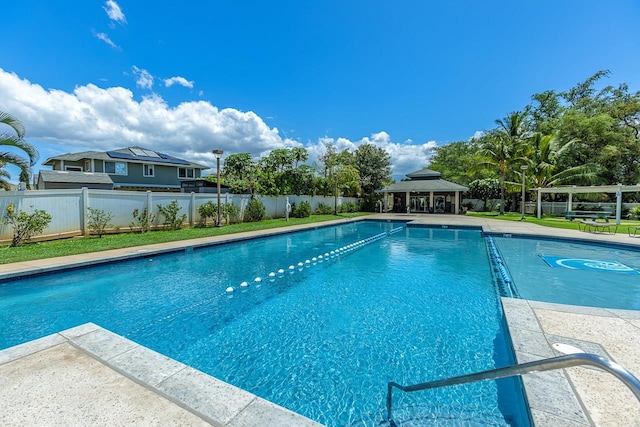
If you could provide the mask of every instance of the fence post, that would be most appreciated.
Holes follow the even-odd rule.
[[[149,189],[146,192],[147,201],[146,199],[147,219],[147,223],[149,230],[152,224],[151,222],[152,206],[152,193]]]
[[[89,236],[89,231],[87,226],[88,220],[88,209],[89,205],[88,192],[88,188],[83,186],[81,190],[80,213],[80,224],[81,232],[83,236]]]
[[[189,211],[190,215],[189,220],[189,227],[193,227],[195,219],[196,212],[195,193],[196,192],[191,192],[190,195],[190,207]]]

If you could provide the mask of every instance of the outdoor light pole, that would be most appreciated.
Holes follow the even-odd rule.
[[[223,150],[215,149],[212,153],[216,155],[217,165],[217,222],[216,227],[222,227],[221,220],[221,198],[220,191],[221,193],[220,174],[220,157],[223,153]]]
[[[522,213],[521,220],[525,220],[525,198],[526,178],[526,171],[529,167],[527,165],[523,165],[519,168],[521,169],[522,177]]]

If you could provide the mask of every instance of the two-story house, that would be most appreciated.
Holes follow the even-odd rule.
[[[208,166],[173,157],[156,151],[140,147],[130,147],[106,152],[92,151],[65,154],[47,159],[42,165],[53,167],[53,171],[41,171],[38,177],[37,188],[44,189],[79,188],[83,187],[96,188],[108,188],[111,180],[113,184],[112,189],[136,191],[180,191],[182,182],[200,178],[202,170],[208,169]]]

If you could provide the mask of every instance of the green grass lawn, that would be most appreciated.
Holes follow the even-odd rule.
[[[252,222],[226,225],[222,227],[188,228],[172,231],[165,230],[142,233],[127,233],[103,235],[102,239],[94,236],[88,237],[78,237],[56,240],[30,243],[17,247],[0,246],[0,264],[4,264],[63,256],[108,250],[175,241],[192,239],[251,231],[262,230],[347,218],[358,216],[368,215],[367,213],[345,214],[336,215],[313,215],[307,218],[292,218],[288,221],[282,218],[265,220],[258,222]]]
[[[578,225],[580,220],[576,219],[572,221],[565,219],[564,216],[543,216],[540,220],[534,215],[525,215],[525,221],[536,224],[548,227],[568,229],[578,230]],[[521,221],[522,216],[521,213],[506,213],[503,215],[499,215],[498,212],[467,212],[466,215],[471,216],[510,221]],[[628,226],[640,226],[640,221],[636,220],[621,220],[621,225],[617,228],[617,233],[627,234]],[[615,223],[615,219],[609,221]]]

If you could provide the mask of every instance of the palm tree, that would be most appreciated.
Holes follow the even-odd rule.
[[[26,177],[27,184],[31,172],[31,168],[36,162],[39,156],[36,148],[24,140],[25,133],[25,129],[21,121],[7,113],[0,111],[0,123],[6,124],[15,131],[15,135],[4,133],[0,133],[0,145],[3,146],[18,148],[28,155],[27,159],[11,151],[0,151],[0,183],[4,188],[8,187],[8,182],[3,178],[9,178],[10,174],[5,170],[6,166],[11,165],[17,166],[21,171],[21,178]]]
[[[526,113],[517,111],[511,113],[504,118],[495,121],[498,127],[485,136],[481,142],[480,149],[477,153],[479,157],[477,167],[483,166],[492,168],[497,170],[500,184],[500,215],[504,215],[504,195],[505,183],[508,176],[516,173],[515,171],[522,165],[529,164],[528,153],[530,146],[525,142],[529,137],[528,124],[526,121]]]
[[[561,169],[557,159],[574,144],[579,140],[574,139],[562,145],[555,135],[543,135],[537,132],[531,140],[533,149],[531,167],[529,171],[530,176],[528,180],[533,187],[542,188],[553,187],[558,185],[579,184],[593,184],[597,181],[598,175],[597,176],[598,169],[596,165],[588,164]]]

